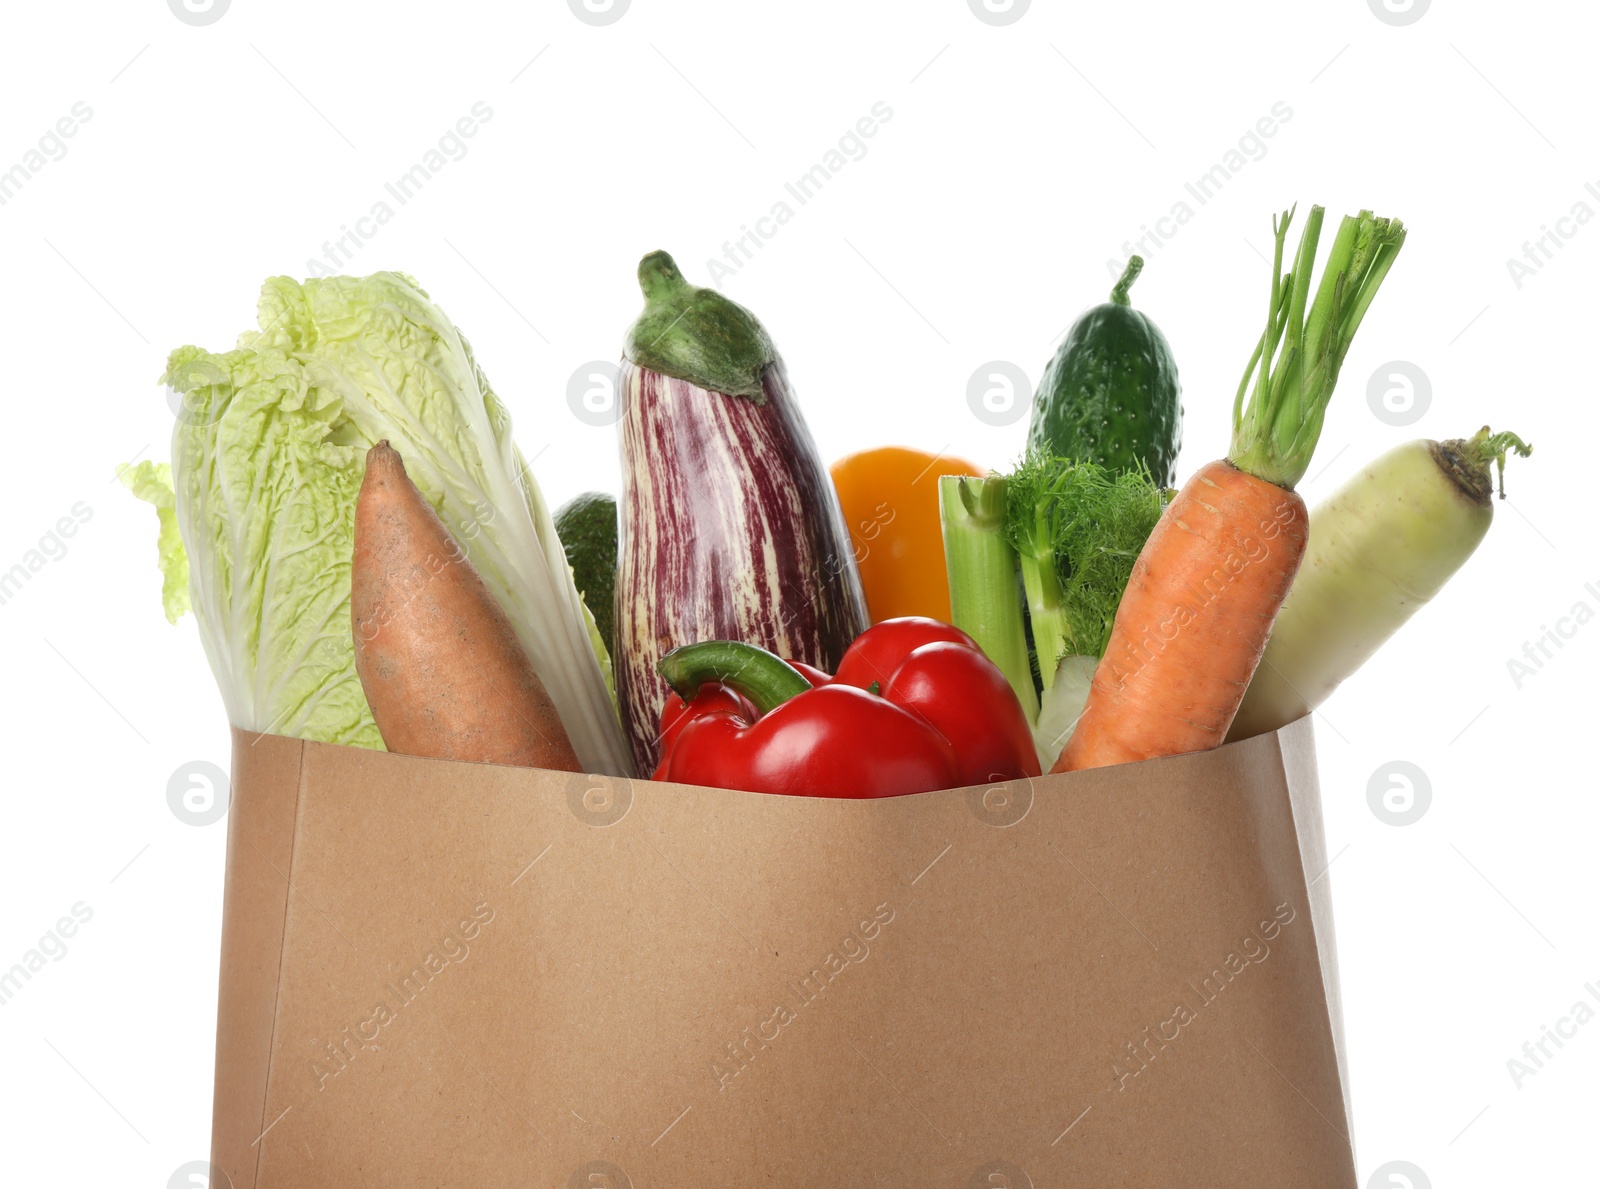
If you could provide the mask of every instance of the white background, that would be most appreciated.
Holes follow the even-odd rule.
[[[987,426],[967,408],[966,380],[985,360],[1015,360],[1034,380],[1068,322],[1109,290],[1106,259],[1185,199],[1195,216],[1154,251],[1133,295],[1172,341],[1188,407],[1181,474],[1226,450],[1228,406],[1266,307],[1271,212],[1295,201],[1402,216],[1412,234],[1354,346],[1304,493],[1314,503],[1366,459],[1406,439],[1510,426],[1535,443],[1483,548],[1441,597],[1328,703],[1318,725],[1362,1182],[1387,1161],[1410,1160],[1437,1186],[1572,1184],[1593,1165],[1600,1021],[1586,1026],[1518,1089],[1506,1063],[1600,984],[1595,930],[1595,668],[1600,626],[1585,626],[1518,689],[1506,662],[1581,601],[1600,611],[1594,522],[1596,223],[1518,286],[1505,262],[1581,201],[1600,213],[1592,86],[1596,25],[1586,5],[1441,2],[1407,27],[1382,22],[1365,2],[1121,5],[1040,1],[1006,28],[981,23],[963,0],[755,5],[728,0],[638,0],[610,27],[583,24],[558,0],[440,5],[241,0],[210,26],[186,25],[160,0],[7,5],[0,30],[0,172],[19,162],[80,101],[93,115],[0,211],[5,450],[0,570],[11,567],[80,500],[93,516],[0,612],[9,786],[0,849],[0,968],[17,960],[79,900],[94,917],[0,1012],[0,1116],[8,1182],[164,1186],[175,1168],[207,1153],[224,826],[183,825],[166,806],[167,779],[186,761],[227,763],[228,729],[191,620],[171,629],[161,617],[153,514],[113,481],[118,462],[167,456],[172,416],[156,383],[168,349],[190,341],[223,350],[249,324],[263,277],[298,274],[479,100],[494,112],[478,134],[343,270],[412,272],[471,337],[551,501],[618,484],[613,430],[582,424],[566,407],[567,378],[586,361],[612,358],[639,303],[633,268],[645,250],[668,247],[693,279],[880,100],[894,111],[867,148],[723,286],[762,317],[784,352],[824,458],[891,440],[1004,466],[1022,447],[1025,422]],[[1431,379],[1432,404],[1412,427],[1389,425],[1368,407],[1367,379],[1392,360],[1411,361]],[[1387,825],[1367,805],[1368,778],[1395,758],[1425,770],[1433,803],[1414,826]],[[1184,191],[1281,100],[1293,115],[1210,203]]]

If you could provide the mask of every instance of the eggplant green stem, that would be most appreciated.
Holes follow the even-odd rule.
[[[1290,272],[1282,273],[1284,246],[1294,209],[1274,218],[1275,249],[1267,325],[1250,359],[1236,396],[1229,460],[1239,469],[1291,490],[1307,471],[1348,347],[1405,239],[1405,230],[1399,219],[1377,218],[1368,210],[1342,219],[1313,298],[1311,280],[1323,219],[1323,207],[1311,207]]]
[[[1112,303],[1124,306],[1130,305],[1129,289],[1140,274],[1145,263],[1142,257],[1133,254],[1129,259],[1121,276],[1112,290],[1110,299]]]
[[[638,366],[689,382],[708,390],[765,403],[763,377],[778,355],[765,329],[752,313],[715,290],[689,284],[668,252],[658,251],[642,258],[637,273],[646,307],[625,336],[624,358]]]
[[[657,671],[686,703],[690,701],[704,684],[714,682],[726,685],[745,697],[764,715],[794,696],[813,688],[804,675],[775,654],[750,644],[734,641],[709,641],[679,647],[665,654],[657,664]]]

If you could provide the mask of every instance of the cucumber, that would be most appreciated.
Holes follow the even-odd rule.
[[[1145,467],[1159,486],[1169,488],[1175,485],[1175,464],[1181,441],[1182,412],[1177,368],[1166,338],[1150,318],[1130,305],[1128,290],[1143,268],[1143,258],[1132,256],[1112,292],[1110,301],[1093,307],[1077,319],[1043,373],[1034,398],[1028,438],[1029,452],[1093,462],[1121,472]]]
[[[577,496],[561,507],[554,517],[555,526],[578,590],[608,651],[614,656],[614,597],[618,547],[618,514],[616,500],[606,493],[588,492]]]

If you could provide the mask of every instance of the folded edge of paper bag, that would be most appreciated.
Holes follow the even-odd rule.
[[[265,1116],[298,808],[306,743],[279,736],[234,734],[232,788],[249,788],[251,796],[232,798],[229,815],[218,998],[218,1022],[214,1083],[212,1164],[230,1177],[232,1189],[255,1189],[260,1137],[270,1122]]]
[[[1355,1144],[1354,1123],[1338,969],[1336,940],[1325,830],[1320,796],[1314,736],[1307,717],[1278,732],[1276,736],[1286,775],[1312,919],[1344,1105],[1346,1126],[1353,1150]]]

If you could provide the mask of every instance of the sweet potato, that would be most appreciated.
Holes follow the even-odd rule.
[[[400,455],[383,440],[370,449],[355,516],[351,612],[357,671],[386,748],[399,754],[576,771],[579,763],[554,706],[505,613],[448,530],[407,475]]]

